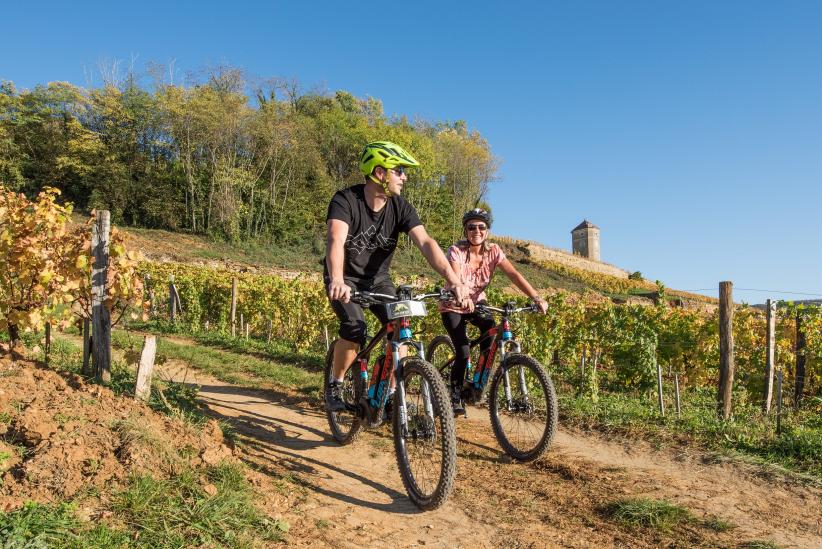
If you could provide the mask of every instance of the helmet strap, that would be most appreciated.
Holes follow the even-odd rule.
[[[384,191],[386,195],[390,198],[392,195],[389,189],[387,180],[383,181],[376,177],[375,177],[373,173],[368,177],[374,182],[380,186]],[[386,171],[387,174],[387,168]]]

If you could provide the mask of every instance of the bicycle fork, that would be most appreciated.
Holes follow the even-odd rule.
[[[504,391],[507,406],[510,410],[513,405],[513,400],[511,387],[510,370],[505,367],[505,361],[510,352],[519,353],[522,348],[518,342],[512,340],[508,340],[503,342],[503,352],[501,358],[501,364],[503,377]],[[517,366],[517,373],[518,379],[520,386],[521,393],[527,401],[528,395],[528,390],[525,378],[525,372],[522,366]],[[513,348],[513,352],[509,350],[509,347]]]
[[[419,356],[423,356],[423,348],[421,343],[413,341],[403,341],[392,344],[395,368],[394,372],[396,381],[395,402],[399,416],[399,427],[402,439],[421,436],[425,438],[432,435],[425,429],[419,429],[424,426],[416,425],[416,417],[413,429],[409,427],[409,409],[406,397],[404,375],[399,356],[399,348],[403,345],[408,345],[416,348]],[[434,418],[434,411],[432,391],[424,377],[421,381],[420,393],[421,401],[425,417]],[[419,415],[419,410],[412,410],[414,416]]]

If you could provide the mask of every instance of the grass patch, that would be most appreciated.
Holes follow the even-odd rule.
[[[207,481],[217,490],[211,496],[198,481],[198,475],[190,470],[172,479],[158,480],[145,476],[134,478],[129,488],[115,497],[112,507],[116,515],[130,530],[139,533],[140,545],[147,547],[210,547],[215,546],[238,547],[253,547],[261,541],[282,541],[288,529],[287,523],[270,519],[262,515],[252,503],[253,492],[245,479],[239,466],[224,464],[207,470]]]
[[[703,526],[715,532],[721,533],[729,531],[737,527],[736,525],[728,521],[726,521],[717,517],[711,517],[713,518],[707,519],[702,522]]]
[[[240,466],[224,464],[206,470],[204,480],[210,490],[201,485],[199,474],[189,469],[174,479],[156,480],[149,476],[134,477],[126,489],[114,496],[111,508],[113,515],[110,519],[117,527],[104,523],[93,524],[79,520],[73,504],[43,505],[30,502],[12,513],[0,513],[0,537],[5,547],[110,548],[134,547],[145,548],[216,547],[255,547],[283,541],[288,528],[288,523],[267,518],[253,505],[253,491],[244,477]]]
[[[324,365],[324,350],[298,352],[285,342],[275,339],[270,342],[257,338],[232,337],[219,331],[209,331],[191,332],[179,323],[172,323],[166,320],[156,319],[147,322],[135,321],[129,323],[127,329],[154,333],[182,335],[200,344],[234,352],[253,355],[259,358],[285,362],[309,371],[321,372]]]
[[[754,541],[745,542],[739,545],[740,548],[749,549],[780,549],[780,546],[773,542],[768,540],[752,540]]]
[[[783,434],[775,435],[774,417],[763,417],[758,405],[741,403],[735,404],[733,418],[726,422],[716,416],[715,391],[709,388],[683,390],[682,401],[682,415],[678,419],[671,409],[664,418],[658,414],[655,396],[650,397],[634,394],[600,392],[598,402],[593,402],[588,396],[577,396],[572,389],[559,391],[559,409],[562,423],[624,436],[644,439],[658,445],[683,443],[690,445],[696,443],[704,449],[744,457],[750,461],[777,466],[822,481],[822,417],[812,409],[796,412],[787,409],[783,418]],[[669,404],[674,400],[665,396]]]
[[[144,422],[138,416],[125,419],[117,420],[112,425],[112,430],[117,433],[122,443],[122,448],[136,447],[145,449],[168,466],[178,469],[183,468],[184,462],[177,448],[159,436]]]
[[[685,508],[663,500],[655,500],[646,498],[624,500],[611,504],[606,510],[607,514],[620,523],[637,528],[653,528],[661,531],[667,532],[680,523],[691,519],[691,513]]]
[[[206,335],[201,338],[209,343],[202,345],[191,345],[174,342],[164,338],[158,339],[158,353],[169,359],[176,359],[184,362],[225,382],[254,387],[259,387],[264,382],[299,391],[304,394],[315,394],[320,389],[321,377],[316,371],[310,371],[304,367],[269,358],[213,347],[223,345],[226,339],[221,336],[210,336]],[[142,344],[142,337],[128,332],[118,331],[112,334],[113,345],[124,349]],[[316,370],[316,361],[310,361],[311,370]]]
[[[21,508],[10,513],[0,513],[0,538],[6,547],[36,548],[40,547],[61,548],[104,548],[125,547],[133,544],[132,538],[128,533],[100,524],[92,528],[78,519],[73,505],[69,503],[53,505],[43,505],[29,501]]]

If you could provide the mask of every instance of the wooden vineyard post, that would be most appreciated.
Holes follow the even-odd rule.
[[[801,403],[803,396],[806,371],[806,339],[804,331],[801,313],[797,310],[796,319],[796,363],[795,378],[794,401],[794,407],[798,409]]]
[[[151,382],[156,353],[156,337],[152,335],[145,335],[144,341],[137,373],[137,378],[135,388],[135,397],[144,401],[148,401],[151,393]]]
[[[679,382],[678,373],[674,374],[675,392],[675,398],[677,418],[681,418],[681,408],[680,391],[680,387]]]
[[[176,319],[177,306],[177,301],[175,297],[174,275],[173,274],[169,276],[169,316],[170,322],[174,323]]]
[[[267,344],[270,344],[272,336],[273,323],[272,320],[273,319],[269,319],[267,325]]]
[[[238,284],[238,280],[235,276],[232,281],[231,309],[230,310],[231,333],[232,337],[236,337],[236,314],[237,304]]]
[[[90,320],[84,317],[82,329],[83,349],[83,359],[82,374],[88,377],[91,377],[93,373],[91,370],[90,361],[90,345],[91,341],[90,336]]]
[[[327,325],[324,325],[324,333],[326,348],[327,352],[330,346],[330,342],[328,333],[328,329]]]
[[[662,370],[661,366],[655,356],[655,360],[657,372],[658,403],[660,415],[664,417],[665,415],[665,408],[663,394],[663,389]]]
[[[95,222],[92,228],[92,249],[94,256],[94,262],[92,270],[92,318],[93,366],[98,380],[104,384],[110,383],[111,377],[110,365],[111,357],[111,325],[110,312],[105,305],[106,287],[108,271],[109,255],[110,211],[102,210],[97,212]]]
[[[775,329],[776,305],[773,300],[769,299],[766,302],[766,320],[767,324],[766,333],[766,366],[764,395],[763,410],[766,415],[770,412],[772,399],[774,370],[775,346]]]
[[[44,356],[45,364],[49,364],[50,351],[51,343],[51,323],[47,322],[45,325],[45,335]]]
[[[781,371],[777,375],[777,408],[776,427],[776,431],[777,435],[781,434],[781,427],[782,405],[782,385],[783,375]]]
[[[733,284],[729,281],[724,281],[719,283],[719,323],[720,345],[720,373],[717,400],[717,409],[719,417],[725,420],[730,418],[732,407],[732,390],[734,378],[734,354],[733,327],[733,303],[732,292]]]

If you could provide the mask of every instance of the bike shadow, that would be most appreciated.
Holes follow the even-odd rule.
[[[394,514],[415,514],[423,512],[410,502],[406,494],[339,464],[316,459],[306,454],[311,451],[323,447],[336,448],[340,452],[346,452],[326,431],[309,426],[319,418],[325,421],[325,411],[306,407],[304,399],[274,390],[221,385],[199,385],[200,393],[198,398],[207,416],[229,423],[242,438],[243,444],[255,454],[254,467],[260,467],[259,461],[267,462],[266,470],[284,469],[300,477],[316,492],[346,504],[359,506]],[[349,491],[333,490],[312,480],[330,480],[339,475],[347,477],[346,484],[359,483],[390,498],[391,502],[379,503],[369,499],[357,497]],[[253,410],[248,407],[260,407],[264,409]],[[300,421],[303,416],[311,421]]]
[[[276,413],[277,408],[285,409],[289,415],[310,418],[325,418],[324,412],[295,404],[293,396],[273,390],[259,389],[249,389],[235,386],[215,385],[199,385],[200,390],[198,399],[204,407],[203,411],[211,417],[231,423],[237,431],[252,437],[261,439],[296,450],[308,450],[321,446],[338,446],[329,433],[309,426],[307,421],[303,422],[285,418],[282,414]],[[264,411],[253,411],[248,406],[269,407]]]

